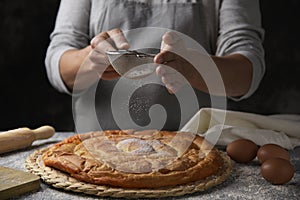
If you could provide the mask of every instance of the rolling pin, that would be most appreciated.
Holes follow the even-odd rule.
[[[50,126],[43,126],[36,129],[32,130],[28,128],[20,128],[3,132],[0,132],[0,154],[3,153],[25,148],[31,146],[32,144],[35,140],[44,139],[50,138],[55,132],[54,128]]]

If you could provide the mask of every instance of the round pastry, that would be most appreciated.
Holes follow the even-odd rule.
[[[211,146],[205,139],[195,134],[184,132],[175,132],[151,130],[143,131],[125,130],[127,131],[115,130],[110,130],[106,131],[92,132],[81,134],[77,134],[58,143],[51,146],[48,150],[43,153],[42,158],[46,166],[55,168],[70,174],[73,177],[79,180],[100,185],[106,185],[127,188],[158,188],[186,184],[207,178],[218,173],[223,166],[224,163],[219,151]]]

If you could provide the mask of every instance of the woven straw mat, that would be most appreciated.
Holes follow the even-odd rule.
[[[220,151],[224,164],[217,174],[200,181],[195,182],[188,184],[157,189],[134,189],[120,188],[101,185],[97,185],[80,181],[56,169],[45,166],[41,158],[42,153],[48,149],[46,148],[39,150],[37,150],[27,158],[25,164],[27,169],[32,173],[41,177],[44,182],[56,188],[60,188],[69,191],[104,197],[143,198],[157,198],[175,196],[180,196],[206,190],[212,187],[220,184],[226,180],[229,176],[232,170],[233,164],[229,157],[224,152]]]

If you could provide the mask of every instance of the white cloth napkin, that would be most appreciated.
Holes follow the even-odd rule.
[[[180,131],[184,131],[193,132],[205,137],[209,141],[213,144],[220,145],[226,145],[235,140],[243,138],[251,140],[258,145],[263,145],[269,143],[277,144],[287,149],[292,149],[295,147],[300,145],[300,115],[286,115],[282,114],[276,115],[268,115],[268,116],[243,112],[232,111],[209,108],[202,108],[193,116],[191,120],[186,123]]]

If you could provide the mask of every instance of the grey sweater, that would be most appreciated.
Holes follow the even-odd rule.
[[[78,49],[86,47],[92,38],[101,32],[116,28],[120,28],[124,31],[142,27],[162,27],[178,31],[190,37],[199,43],[206,50],[208,54],[220,56],[236,53],[244,55],[252,62],[253,68],[253,77],[251,86],[249,92],[236,100],[244,99],[252,95],[258,87],[265,71],[264,58],[264,51],[262,45],[262,41],[265,33],[261,27],[261,18],[259,4],[259,0],[61,0],[54,31],[51,33],[51,41],[47,53],[45,61],[48,77],[51,83],[58,91],[68,93],[69,92],[63,82],[59,72],[59,61],[62,54],[69,49]],[[105,102],[109,102],[111,93],[103,90],[111,90],[115,82],[108,83],[104,81],[101,101]],[[105,122],[104,128],[115,128],[115,126]],[[107,105],[97,102],[102,106]],[[106,109],[102,112],[108,112]]]

